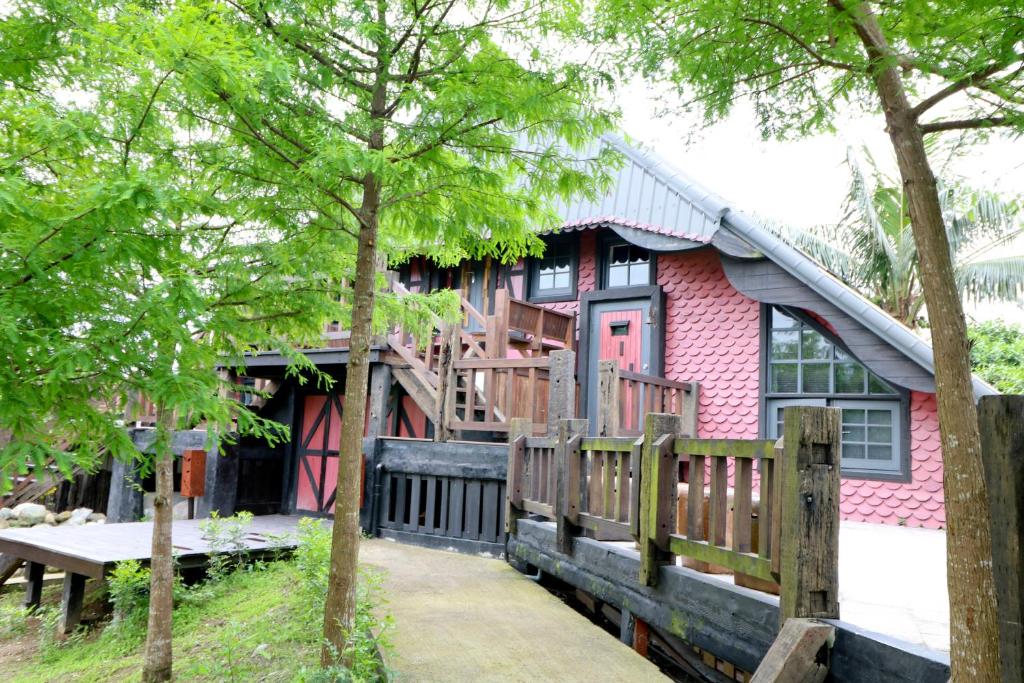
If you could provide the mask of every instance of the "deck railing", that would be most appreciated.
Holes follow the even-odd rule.
[[[615,360],[599,361],[598,376],[598,401],[597,432],[601,435],[614,436],[639,435],[643,430],[644,416],[650,413],[664,413],[681,416],[688,434],[695,434],[698,403],[698,385],[694,382],[682,382],[621,369]]]
[[[549,356],[524,358],[485,358],[459,359],[453,361],[453,379],[449,390],[455,394],[451,405],[451,414],[444,418],[452,430],[507,432],[511,418],[527,418],[541,430],[545,430],[548,419],[548,406],[551,362]]]
[[[586,420],[561,420],[557,435],[541,438],[513,433],[508,451],[509,533],[515,533],[517,520],[531,514],[557,522],[559,551],[573,553],[573,536],[587,533],[601,540],[637,540],[640,550],[640,584],[655,585],[660,567],[680,556],[781,585],[781,614],[832,618],[838,616],[837,585],[840,420],[836,409],[794,407],[785,409],[785,438],[778,441],[762,440],[700,439],[679,435],[684,427],[679,415],[647,414],[643,437],[585,438]],[[677,530],[680,472],[687,471],[688,494],[685,530]]]

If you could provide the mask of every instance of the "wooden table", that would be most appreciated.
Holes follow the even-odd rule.
[[[121,561],[134,559],[147,564],[151,556],[153,522],[0,529],[0,551],[26,561],[26,607],[38,606],[41,598],[43,573],[46,566],[65,570],[60,631],[68,634],[80,620],[86,578],[102,579]],[[250,555],[283,549],[294,549],[298,516],[269,515],[254,517],[243,539],[246,546],[244,553]],[[177,520],[173,522],[172,545],[180,567],[205,566],[211,550],[200,529],[201,520]]]

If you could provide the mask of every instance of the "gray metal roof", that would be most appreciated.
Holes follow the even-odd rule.
[[[625,162],[616,174],[607,194],[597,201],[582,200],[561,205],[558,209],[564,220],[563,229],[583,229],[611,224],[707,244],[715,239],[715,245],[736,244],[736,238],[772,261],[926,370],[934,375],[933,351],[930,344],[856,291],[839,280],[807,255],[789,245],[744,214],[735,210],[723,199],[680,171],[658,154],[638,149],[617,136],[605,135],[600,144],[611,146],[624,156]],[[976,396],[997,393],[992,387],[975,376],[974,387]]]
[[[613,176],[608,192],[596,201],[582,199],[558,205],[557,210],[564,220],[563,229],[573,229],[597,227],[603,224],[612,224],[708,244],[720,225],[721,216],[729,209],[724,201],[698,184],[655,153],[637,149],[618,136],[604,135],[600,144],[615,149],[624,157],[624,163]]]

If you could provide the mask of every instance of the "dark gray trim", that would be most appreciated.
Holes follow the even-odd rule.
[[[627,287],[585,292],[580,300],[580,315],[579,338],[577,360],[580,389],[580,402],[582,417],[587,417],[588,376],[590,348],[590,304],[646,298],[650,300],[651,346],[650,375],[661,376],[663,371],[665,346],[664,341],[665,316],[664,295],[659,284],[642,287]]]
[[[706,243],[678,236],[656,233],[645,229],[627,226],[616,222],[609,222],[603,225],[613,231],[626,242],[646,249],[652,252],[682,252],[705,247]]]
[[[900,471],[892,473],[886,473],[841,469],[841,478],[848,479],[908,483],[912,482],[910,390],[897,385],[893,387],[897,391],[897,395],[792,394],[771,394],[768,390],[768,356],[770,320],[769,312],[773,305],[762,303],[760,307],[760,326],[758,420],[758,427],[761,438],[768,438],[767,405],[769,400],[807,399],[822,398],[828,400],[859,400],[889,402],[899,402],[901,419],[899,439]],[[816,320],[799,309],[783,306],[779,306],[788,315],[810,326],[827,340],[859,362],[864,363],[847,347],[845,343]]]
[[[570,301],[575,300],[578,295],[579,259],[579,235],[567,233],[557,235],[545,236],[541,238],[545,243],[545,256],[548,247],[555,245],[568,245],[570,254],[570,286],[568,290],[549,294],[539,294],[537,284],[539,259],[532,257],[526,259],[526,270],[524,278],[524,288],[527,300],[532,303],[548,303]]]
[[[278,368],[285,369],[290,365],[289,361],[278,351],[246,353],[244,361],[238,370],[246,375],[245,370],[256,368]],[[341,348],[303,349],[302,351],[316,366],[333,365],[343,365],[348,363],[349,349]],[[380,361],[380,352],[383,347],[372,345],[368,359],[371,363]]]
[[[755,671],[773,642],[778,629],[778,597],[725,583],[690,569],[672,565],[661,566],[655,589],[638,585],[639,555],[636,550],[580,537],[574,538],[572,556],[557,553],[555,524],[521,519],[517,524],[518,534],[507,541],[510,561],[526,563],[579,588],[620,610],[626,609],[655,628],[707,650],[745,670]],[[945,682],[949,676],[949,655],[855,627],[841,620],[829,621],[836,629],[829,679],[838,683],[874,683],[881,680],[894,683]]]
[[[507,444],[491,444],[472,442],[437,442],[396,438],[380,438],[379,443],[379,461],[386,471],[433,476],[442,476],[469,479],[490,479],[504,481],[507,473],[508,449]]]

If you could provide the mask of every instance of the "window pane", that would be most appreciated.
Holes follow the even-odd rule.
[[[771,356],[773,360],[796,360],[798,357],[798,333],[795,331],[773,331],[771,336],[772,340]]]
[[[835,393],[855,393],[860,394],[865,392],[865,370],[859,363],[853,362],[841,362],[835,364]]]
[[[865,442],[865,427],[861,426],[844,425],[842,429],[842,438],[843,442]]]
[[[772,363],[770,366],[770,386],[772,392],[785,393],[796,393],[798,390],[798,365],[794,363]]]
[[[634,286],[641,285],[645,285],[649,284],[649,264],[647,262],[630,265],[630,285]]]
[[[878,444],[892,444],[892,427],[887,427],[871,426],[868,428],[867,441]]]
[[[608,285],[610,287],[628,286],[628,266],[614,266],[609,268]]]
[[[542,272],[538,277],[538,289],[543,290],[552,289],[554,286],[554,275],[550,272]]]
[[[568,272],[560,272],[555,275],[554,280],[554,287],[560,289],[568,289],[570,286],[570,278]]]
[[[862,409],[858,409],[844,408],[842,411],[842,422],[844,426],[851,424],[864,425],[866,422],[866,411]]]
[[[848,459],[852,458],[861,459],[865,459],[865,446],[862,444],[850,444],[844,443],[842,447],[842,459]]]
[[[827,363],[805,363],[803,366],[803,372],[802,391],[805,393],[828,393],[830,389],[829,385],[830,365]]]
[[[645,249],[631,245],[630,252],[630,261],[635,263],[642,262],[649,262],[649,252]]]
[[[831,358],[832,345],[828,342],[816,331],[806,329],[802,331],[802,359],[827,359]]]
[[[867,458],[871,460],[890,461],[893,459],[893,450],[891,446],[881,445],[869,445],[867,448]]]
[[[568,271],[570,267],[571,259],[567,253],[566,255],[559,255],[556,257],[554,259],[555,268],[558,269]]]
[[[897,393],[891,388],[885,382],[873,374],[869,372],[868,383],[868,389],[870,394],[892,394]]]
[[[892,412],[888,410],[867,410],[867,422],[872,425],[892,425]]]
[[[777,309],[773,308],[771,312],[771,328],[789,328],[794,329],[799,327],[800,323],[796,320],[786,315]]]
[[[611,247],[609,262],[612,264],[624,264],[628,263],[629,257],[629,245],[616,245]]]

